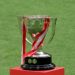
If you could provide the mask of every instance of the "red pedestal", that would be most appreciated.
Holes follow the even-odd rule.
[[[10,71],[10,75],[64,75],[64,68],[62,67],[56,67],[55,69],[51,70],[39,71],[35,71],[27,70],[23,70],[19,67],[14,67],[16,68],[11,68]]]

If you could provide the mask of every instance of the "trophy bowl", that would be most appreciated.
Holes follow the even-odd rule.
[[[54,69],[55,67],[55,65],[52,61],[52,55],[47,53],[48,52],[43,52],[42,49],[43,51],[43,46],[44,48],[46,44],[47,47],[47,44],[49,44],[52,40],[54,36],[55,32],[55,30],[56,22],[57,18],[49,17],[50,16],[45,16],[35,15],[37,16],[33,15],[35,16],[25,16],[21,17],[21,25],[22,37],[23,35],[22,40],[22,50],[21,55],[22,53],[21,60],[21,68],[25,70],[45,70]],[[26,52],[27,44],[28,46],[31,45],[31,48],[29,52]],[[48,34],[48,38],[45,37],[47,37],[46,35]],[[29,44],[26,43],[28,42]],[[50,36],[49,34],[50,32]],[[48,42],[46,43],[44,42]]]

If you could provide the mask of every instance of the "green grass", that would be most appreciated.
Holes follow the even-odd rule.
[[[12,67],[19,65],[20,65],[20,59],[21,43],[21,34],[19,30],[18,21],[17,16],[26,15],[38,15],[36,14],[45,15],[43,14],[49,15],[55,17],[57,17],[58,18],[57,23],[56,30],[56,34],[53,41],[52,42],[48,47],[49,48],[45,50],[49,51],[53,56],[53,60],[55,64],[56,63],[57,66],[64,66],[65,68],[65,75],[75,75],[75,0],[0,0],[0,75],[8,75],[9,73],[9,68]]]

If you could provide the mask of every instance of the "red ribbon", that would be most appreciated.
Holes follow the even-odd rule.
[[[45,18],[43,27],[41,32],[40,32],[36,34],[34,35],[36,36],[32,36],[36,38],[36,40],[34,40],[33,44],[32,42],[32,48],[27,54],[26,51],[26,26],[24,22],[23,23],[23,31],[22,29],[23,35],[23,52],[22,50],[23,54],[23,58],[28,57],[26,56],[31,56],[35,54],[39,48],[40,47],[42,46],[45,36],[49,26],[50,22],[50,18]]]

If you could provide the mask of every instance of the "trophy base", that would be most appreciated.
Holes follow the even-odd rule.
[[[30,57],[26,57],[24,60],[24,64],[22,65],[21,66],[22,69],[27,70],[47,70],[54,69],[55,68],[55,64],[52,63],[52,56],[48,54],[41,52],[37,52],[37,53]]]
[[[25,70],[50,70],[55,68],[55,64],[51,63],[52,64],[42,65],[29,65],[27,64],[21,65],[21,68]]]

